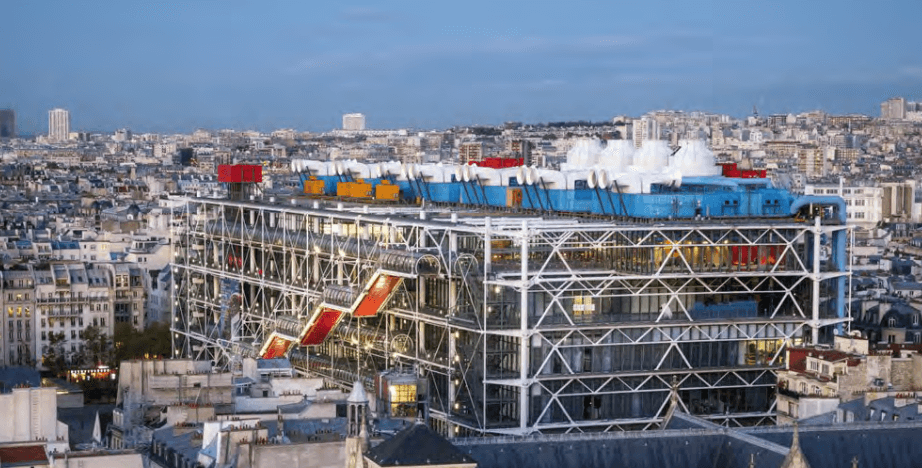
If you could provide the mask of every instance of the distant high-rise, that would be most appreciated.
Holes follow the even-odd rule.
[[[49,111],[49,125],[48,136],[50,140],[58,142],[67,140],[70,132],[70,126],[69,113],[67,110],[58,108]]]
[[[895,97],[881,103],[881,118],[887,120],[902,120],[906,118],[906,102],[905,98],[899,97]]]
[[[656,140],[660,138],[659,125],[656,120],[648,118],[633,120],[633,140],[636,148],[640,148],[645,140]]]
[[[348,114],[344,114],[342,118],[342,124],[343,130],[350,131],[360,131],[365,129],[365,115],[361,113],[352,113]]]
[[[16,136],[15,125],[15,112],[10,109],[0,109],[0,138],[13,138]]]

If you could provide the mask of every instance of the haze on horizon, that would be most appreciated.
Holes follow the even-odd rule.
[[[605,120],[619,114],[636,115],[655,109],[703,110],[746,116],[755,104],[761,113],[782,113],[821,109],[829,112],[878,114],[880,101],[895,95],[922,100],[922,38],[916,30],[922,3],[914,1],[844,3],[836,2],[685,2],[658,0],[647,2],[435,2],[401,1],[343,4],[287,1],[261,2],[203,0],[162,6],[157,2],[99,0],[91,3],[43,0],[4,2],[0,57],[0,107],[15,109],[19,134],[47,132],[47,110],[58,106],[71,110],[72,130],[108,130],[127,127],[139,132],[190,132],[197,128],[328,130],[340,126],[341,113],[364,112],[370,128],[430,128],[511,121]]]

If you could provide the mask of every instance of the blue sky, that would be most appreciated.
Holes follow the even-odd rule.
[[[709,110],[744,117],[757,105],[761,113],[796,112],[813,109],[878,114],[879,102],[895,94],[922,100],[922,1],[859,2],[797,1],[734,2],[721,0],[705,1],[494,2],[384,1],[365,3],[286,1],[191,0],[187,2],[4,0],[0,9],[0,106],[16,109],[19,133],[47,132],[47,110],[56,106],[71,110],[72,129],[96,131],[127,127],[139,132],[186,132],[201,128],[329,130],[340,125],[341,113],[364,112],[370,128],[443,128],[450,125],[491,124],[511,120],[534,122],[577,119],[600,120],[623,114],[638,115],[653,109]]]

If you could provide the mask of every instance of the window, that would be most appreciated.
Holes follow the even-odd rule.
[[[801,383],[800,386],[800,393],[802,394],[806,394],[807,392],[807,384],[805,383]]]
[[[912,323],[914,326],[918,326],[919,324],[919,317],[917,314],[913,314],[915,315],[912,315]]]
[[[888,327],[896,327],[896,322],[895,318],[892,318],[892,317],[888,319]]]

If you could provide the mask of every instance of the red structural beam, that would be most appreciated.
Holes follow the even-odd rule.
[[[381,274],[377,278],[373,283],[368,292],[353,312],[353,316],[362,317],[373,316],[377,314],[401,279],[400,277]]]

